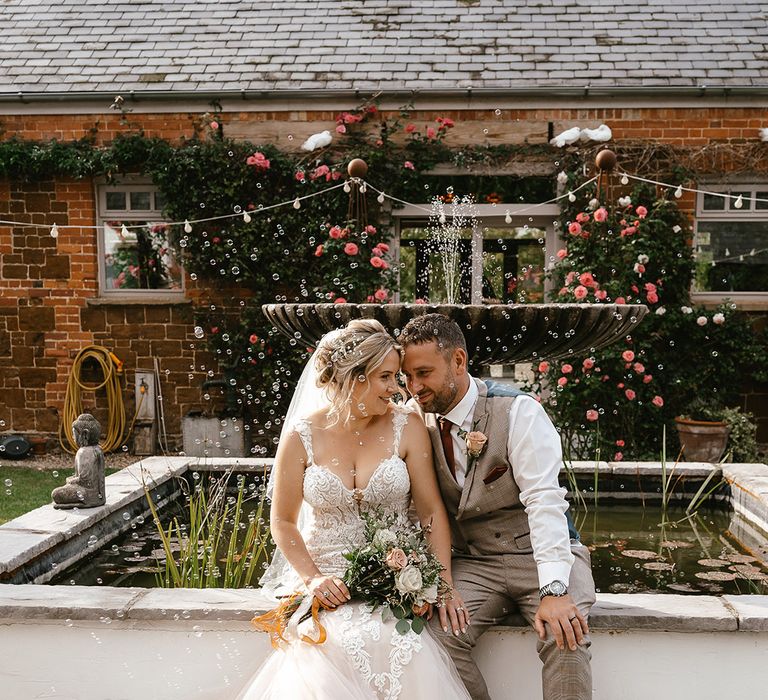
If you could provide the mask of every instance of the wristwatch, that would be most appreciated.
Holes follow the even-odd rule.
[[[566,595],[568,591],[566,584],[559,580],[555,580],[550,583],[542,587],[539,592],[541,599],[548,596],[559,597]]]

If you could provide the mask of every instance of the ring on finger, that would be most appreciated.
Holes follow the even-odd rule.
[[[327,591],[322,591],[322,594],[324,598],[328,598],[329,596],[329,592]]]
[[[464,610],[464,608],[460,606],[459,606],[455,608],[456,612],[460,612]]]
[[[570,616],[569,621],[571,621],[571,622],[577,618],[577,616],[575,615],[571,617]]]

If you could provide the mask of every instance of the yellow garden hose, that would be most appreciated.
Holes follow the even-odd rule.
[[[81,350],[76,357],[68,380],[63,410],[59,427],[59,443],[66,452],[73,452],[78,449],[71,432],[71,424],[83,411],[81,394],[82,390],[95,391],[105,387],[107,397],[108,419],[106,429],[102,428],[102,436],[100,445],[105,452],[111,452],[123,445],[133,427],[133,421],[126,431],[126,415],[120,380],[123,363],[110,351],[103,346],[90,345]],[[104,378],[102,383],[94,385],[83,384],[80,379],[83,365],[88,360],[95,360],[101,368]]]

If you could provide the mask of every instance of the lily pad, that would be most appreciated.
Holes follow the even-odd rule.
[[[708,559],[706,558],[698,560],[698,564],[707,567],[716,568],[726,567],[729,563],[721,559]]]
[[[684,549],[691,548],[695,545],[691,542],[680,540],[665,540],[660,543],[662,547],[669,549]]]
[[[696,572],[695,575],[698,578],[710,581],[730,581],[735,580],[737,574],[725,571],[705,571],[703,572]]]
[[[750,555],[735,553],[730,553],[723,556],[723,558],[735,564],[750,564],[760,561],[755,557]]]
[[[654,561],[649,561],[651,562],[646,562],[641,566],[645,569],[653,571],[667,571],[672,570],[676,567],[674,563]]]
[[[638,559],[648,560],[661,558],[659,554],[653,551],[649,550],[624,550],[620,553],[627,557]]]

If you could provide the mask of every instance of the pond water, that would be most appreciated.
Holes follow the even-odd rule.
[[[701,509],[694,517],[686,518],[684,509],[670,508],[665,514],[660,507],[633,505],[601,505],[576,518],[583,541],[591,551],[593,573],[598,592],[621,593],[655,592],[705,594],[768,594],[768,571],[761,561],[742,548],[729,532],[731,513],[722,509]]]
[[[640,505],[606,504],[575,516],[583,541],[591,549],[594,578],[598,592],[721,594],[768,593],[768,571],[759,560],[743,549],[729,534],[730,513],[721,509],[708,509],[687,520],[682,510],[670,509],[665,516],[660,508]],[[154,587],[158,585],[157,572],[164,569],[164,552],[159,534],[150,517],[143,522],[134,522],[130,532],[69,571],[63,573],[52,583],[63,584]],[[181,512],[179,505],[164,515],[167,520]],[[257,506],[258,498],[245,505]]]

